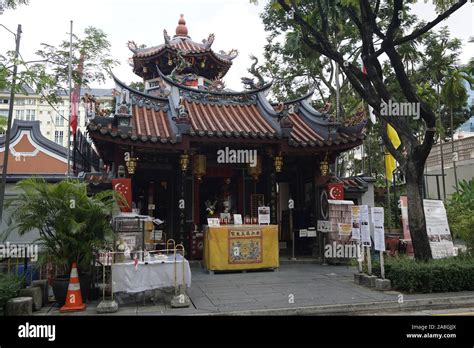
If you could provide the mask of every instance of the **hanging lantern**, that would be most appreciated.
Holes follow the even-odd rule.
[[[134,174],[136,170],[137,162],[138,158],[136,157],[129,157],[130,158],[126,161],[127,173],[128,171],[129,175],[133,175]]]
[[[280,153],[279,155],[278,155],[274,157],[274,161],[275,169],[276,173],[281,173],[283,165],[283,158]]]
[[[324,160],[320,162],[320,172],[321,176],[328,176],[329,174],[329,165],[327,161],[327,152]]]
[[[201,182],[203,177],[206,173],[207,160],[206,156],[201,154],[198,154],[193,156],[193,173],[197,178],[199,182]]]
[[[255,166],[252,167],[250,162],[248,165],[248,168],[247,168],[249,176],[250,175],[256,181],[257,181],[262,172],[262,163],[261,156],[257,156],[257,160]]]
[[[168,54],[168,64],[170,67],[173,63],[172,59],[170,54]]]
[[[206,64],[206,57],[205,57],[201,60],[200,67],[203,68],[204,68]]]
[[[189,164],[189,156],[186,152],[180,156],[180,161],[181,169],[183,172],[187,171]]]

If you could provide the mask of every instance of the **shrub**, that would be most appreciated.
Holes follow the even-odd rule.
[[[0,309],[4,307],[8,300],[17,296],[19,290],[25,286],[25,281],[24,277],[22,277],[15,275],[0,274]]]
[[[80,182],[75,180],[65,180],[55,184],[51,184],[40,178],[28,178],[17,183],[18,195],[9,200],[6,206],[10,214],[7,228],[2,237],[6,239],[13,230],[21,236],[37,229],[39,233],[38,243],[44,252],[39,262],[53,261],[61,272],[67,274],[72,262],[76,262],[80,271],[87,272],[91,270],[94,248],[101,245],[112,232],[109,221],[117,198],[121,197],[112,190],[103,191],[91,197],[87,191],[87,183]]]
[[[459,192],[454,193],[446,206],[448,219],[451,231],[454,237],[460,238],[465,241],[468,251],[473,252],[474,250],[474,230],[472,227],[474,224],[474,179],[472,179],[468,182],[464,180],[459,183]]]
[[[387,258],[385,264],[385,277],[391,280],[393,288],[400,291],[411,293],[449,292],[462,291],[470,291],[474,290],[474,257],[467,255],[460,255],[460,256],[441,259],[435,259],[428,262],[417,261],[404,257],[399,257]],[[380,266],[378,263],[374,265],[374,273],[380,274]]]

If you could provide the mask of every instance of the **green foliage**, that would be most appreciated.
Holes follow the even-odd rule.
[[[0,133],[4,133],[6,130],[7,122],[7,118],[5,117],[0,117]]]
[[[463,239],[465,242],[469,252],[474,254],[474,228],[473,230],[474,222],[474,179],[472,179],[468,182],[464,180],[458,183],[459,187],[459,190],[453,194],[451,198],[446,205],[448,220],[452,234],[456,237]]]
[[[9,274],[0,273],[0,308],[4,307],[7,302],[12,298],[17,297],[18,293],[20,289],[24,288],[26,282],[25,281],[24,277],[21,277],[14,274],[9,275]]]
[[[385,272],[386,278],[391,280],[392,287],[397,290],[409,293],[427,293],[440,292],[463,291],[470,291],[474,290],[474,257],[467,255],[460,255],[460,256],[441,259],[433,259],[428,262],[418,261],[404,257],[390,257],[385,260]],[[374,265],[375,273],[380,274],[379,265],[378,263]]]
[[[145,86],[143,82],[131,82],[129,86],[130,88],[135,89],[142,92],[145,90]]]
[[[19,195],[7,202],[7,209],[10,213],[7,230],[4,234],[5,239],[14,230],[21,236],[37,228],[40,235],[37,241],[45,252],[40,261],[41,262],[52,260],[66,273],[73,261],[77,262],[79,269],[85,272],[90,269],[94,249],[100,247],[111,233],[110,219],[117,195],[113,190],[101,192],[93,196],[87,195],[87,184],[77,181],[62,181],[56,184],[49,184],[42,179],[32,178],[21,181],[16,185],[20,192]]]
[[[57,94],[58,90],[66,90],[68,86],[69,76],[70,44],[69,40],[65,40],[57,46],[45,43],[41,44],[42,48],[35,53],[41,58],[32,62],[24,61],[22,56],[15,60],[13,51],[9,51],[0,56],[0,89],[11,89],[11,82],[12,68],[15,63],[19,66],[16,90],[17,94],[23,92],[22,87],[26,85],[34,89],[36,93],[42,95],[42,99],[46,100],[51,103],[57,103],[60,99]],[[73,83],[86,87],[93,82],[103,83],[110,69],[120,63],[110,56],[110,44],[105,33],[101,30],[93,27],[87,27],[81,37],[73,35],[72,53]],[[14,40],[12,40],[12,49],[14,46]]]
[[[27,5],[29,4],[29,0],[4,0],[4,8],[9,9],[16,9],[18,5]]]
[[[72,77],[74,83],[83,86],[87,86],[93,81],[101,83],[105,82],[106,76],[103,71],[108,72],[111,68],[118,64],[118,61],[111,58],[110,51],[111,46],[105,33],[100,29],[93,27],[86,27],[83,37],[73,36],[72,50],[73,54],[72,58],[73,72]],[[64,86],[68,81],[69,72],[70,44],[69,40],[64,40],[57,47],[46,43],[42,43],[42,48],[35,53],[47,62],[46,66],[50,69],[51,74],[59,84]]]

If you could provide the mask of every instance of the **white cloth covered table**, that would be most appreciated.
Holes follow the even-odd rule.
[[[146,262],[139,262],[137,271],[135,268],[134,261],[122,263],[117,263],[112,265],[112,275],[113,293],[119,292],[136,293],[155,289],[175,286],[174,255],[169,255],[167,260],[163,261],[154,260]],[[177,255],[176,269],[177,279],[177,284],[180,285],[183,283],[183,256]],[[188,260],[184,259],[184,268],[186,285],[190,288],[191,282],[191,273]]]

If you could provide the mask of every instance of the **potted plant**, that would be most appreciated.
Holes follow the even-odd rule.
[[[61,275],[53,280],[53,291],[58,304],[62,306],[66,298],[71,266],[73,262],[77,262],[83,299],[87,301],[91,280],[91,273],[93,266],[94,251],[102,247],[111,236],[112,232],[109,221],[113,210],[116,205],[116,200],[119,196],[112,190],[103,191],[93,196],[87,194],[87,183],[74,180],[65,180],[55,184],[49,184],[42,179],[30,178],[16,184],[20,194],[7,202],[7,209],[10,213],[6,234],[16,231],[20,236],[35,230],[39,232],[38,242],[41,252],[39,262],[53,262]]]

